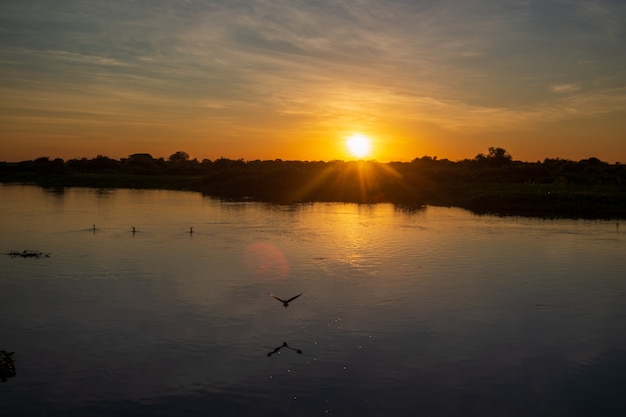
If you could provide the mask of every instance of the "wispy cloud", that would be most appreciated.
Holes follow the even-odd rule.
[[[572,83],[574,84],[562,84],[550,86],[550,90],[554,92],[555,93],[561,94],[572,93],[577,91],[580,90],[580,85],[576,83]]]

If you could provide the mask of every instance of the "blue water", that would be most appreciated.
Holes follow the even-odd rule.
[[[416,209],[394,206],[314,203],[291,206],[225,202],[190,192],[80,189],[46,190],[33,186],[0,185],[0,252],[35,250],[50,255],[41,259],[0,256],[0,350],[13,351],[17,375],[0,384],[1,413],[11,416],[202,416],[206,415],[271,416],[409,416],[622,416],[626,406],[626,226],[618,221],[551,220],[479,216],[459,209],[435,207]],[[286,298],[303,293],[286,308],[267,292]]]

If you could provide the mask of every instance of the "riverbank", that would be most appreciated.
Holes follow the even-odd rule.
[[[483,182],[439,182],[424,178],[410,178],[393,175],[376,176],[370,173],[360,178],[358,173],[327,173],[323,175],[297,175],[287,172],[277,172],[270,175],[236,175],[219,177],[191,175],[74,174],[70,175],[23,173],[0,174],[0,182],[7,183],[34,184],[47,188],[79,187],[186,190],[225,199],[257,201],[281,204],[289,204],[319,201],[361,203],[367,204],[384,202],[412,206],[429,205],[459,207],[480,214],[510,215],[549,218],[618,219],[626,219],[626,188],[619,185],[599,185]]]

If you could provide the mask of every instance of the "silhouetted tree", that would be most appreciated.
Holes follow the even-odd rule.
[[[94,171],[100,172],[107,171],[113,172],[117,167],[118,163],[119,162],[106,156],[101,155],[97,155],[97,157],[93,159],[89,162],[89,168]]]
[[[142,174],[154,174],[156,170],[156,160],[148,153],[137,153],[129,156],[125,163],[127,165],[126,169],[131,173]]]
[[[169,158],[168,158],[170,162],[185,162],[189,160],[189,154],[183,151],[177,151],[169,156]]]
[[[477,155],[474,160],[480,164],[484,164],[491,167],[499,167],[510,164],[512,161],[512,157],[504,148],[489,147],[487,156],[481,153]]]
[[[82,159],[71,159],[66,162],[66,164],[70,169],[71,171],[76,172],[83,172],[87,170],[87,167],[90,161],[85,158],[80,158]]]

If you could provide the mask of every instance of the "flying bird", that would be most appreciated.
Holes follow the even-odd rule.
[[[282,302],[284,307],[287,308],[290,302],[291,302],[302,295],[304,294],[302,293],[297,295],[287,300],[284,300],[271,293],[268,293],[271,297],[281,302]]]

